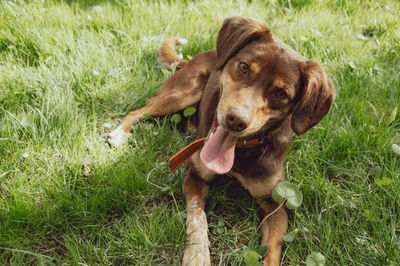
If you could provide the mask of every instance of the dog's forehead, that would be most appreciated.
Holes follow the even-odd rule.
[[[239,60],[243,60],[250,64],[250,69],[255,71],[257,75],[271,74],[275,74],[275,76],[281,76],[281,80],[291,80],[299,74],[299,62],[305,59],[288,45],[277,39],[277,41],[273,40],[268,42],[264,41],[253,41],[240,50],[237,56]]]

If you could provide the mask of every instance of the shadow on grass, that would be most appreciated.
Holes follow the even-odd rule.
[[[0,216],[2,223],[2,247],[10,249],[2,251],[0,257],[6,261],[13,261],[17,258],[25,263],[34,263],[44,258],[55,263],[135,263],[168,263],[175,264],[180,262],[185,242],[184,223],[183,215],[185,207],[181,188],[182,184],[183,168],[175,174],[169,174],[166,164],[155,155],[159,152],[145,152],[150,148],[145,144],[141,147],[132,146],[120,155],[115,161],[102,166],[78,164],[68,165],[59,172],[58,176],[63,176],[65,182],[63,186],[46,190],[44,198],[39,201],[40,208],[32,210],[30,205],[15,207],[12,212],[4,213]],[[229,251],[234,241],[239,248],[258,243],[258,239],[252,239],[245,231],[258,222],[259,211],[258,207],[239,182],[224,176],[212,184],[207,210],[210,229],[210,238],[213,246]],[[215,234],[211,232],[221,218],[226,222],[227,233],[223,235]],[[214,261],[219,260],[219,254],[212,254]],[[13,239],[27,239],[23,243]],[[170,143],[158,149],[165,150]]]
[[[0,215],[2,227],[1,247],[11,249],[0,252],[0,257],[6,261],[14,261],[17,257],[27,263],[35,263],[41,255],[56,263],[102,263],[106,262],[113,263],[137,263],[141,261],[158,261],[152,256],[162,249],[170,255],[170,259],[162,262],[173,263],[179,257],[179,250],[183,250],[184,236],[179,214],[173,204],[174,199],[169,194],[149,184],[146,180],[148,173],[152,170],[145,157],[137,163],[131,159],[131,150],[127,150],[113,163],[98,167],[88,166],[71,165],[60,171],[59,175],[64,177],[66,183],[61,187],[49,189],[46,193],[45,198],[39,201],[41,207],[33,210],[31,206],[14,202],[17,206],[10,206],[12,210]],[[182,206],[182,197],[180,193],[174,193],[175,200]],[[173,188],[181,184],[181,180],[175,180],[175,184],[168,184]],[[18,239],[26,239],[22,244]],[[164,234],[164,238],[157,237]],[[105,258],[103,262],[99,257]],[[77,171],[79,167],[83,169]]]

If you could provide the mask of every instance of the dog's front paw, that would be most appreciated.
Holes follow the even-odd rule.
[[[182,260],[182,264],[186,266],[207,266],[211,265],[210,259],[210,255],[208,235],[207,221],[205,212],[201,208],[197,207],[189,210],[187,214],[186,229],[188,243],[187,244],[184,251],[184,255]]]
[[[119,146],[127,141],[130,134],[123,131],[121,128],[118,127],[108,134],[108,141],[111,145],[115,146]]]
[[[274,255],[276,256],[270,256],[273,254],[268,254],[263,260],[264,266],[279,266],[280,264],[280,252],[277,252],[279,253]]]
[[[210,260],[209,247],[208,245],[203,245],[196,243],[188,245],[187,245],[184,251],[184,255],[182,261],[182,265],[187,266],[210,266],[211,264]]]

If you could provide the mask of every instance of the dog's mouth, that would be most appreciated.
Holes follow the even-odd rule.
[[[204,166],[210,170],[218,174],[226,174],[232,169],[234,161],[235,151],[235,146],[238,138],[233,135],[221,125],[218,121],[217,115],[215,114],[212,127],[208,138],[205,144],[200,153],[200,158]]]
[[[210,170],[218,174],[225,174],[229,172],[233,166],[235,153],[235,146],[237,141],[237,137],[235,137],[222,127],[223,126],[218,125],[215,132],[210,135],[207,141],[202,149],[200,153],[200,158],[204,166]]]
[[[236,144],[239,139],[248,141],[252,139],[259,139],[262,137],[257,134],[252,134],[249,136],[240,137],[226,129],[218,120],[217,115],[214,116],[213,124],[211,128],[210,133],[200,153],[200,158],[204,166],[208,169],[218,174],[226,174],[232,169],[235,157],[235,150]],[[275,123],[272,119],[269,124],[268,122],[261,130],[263,132],[269,128],[272,128]]]

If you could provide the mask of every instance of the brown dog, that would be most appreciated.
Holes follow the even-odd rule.
[[[283,164],[293,131],[299,136],[318,123],[329,111],[335,96],[335,91],[332,83],[327,77],[319,64],[307,60],[271,33],[267,25],[263,22],[235,16],[225,20],[218,34],[217,49],[201,53],[188,62],[180,61],[175,51],[175,45],[181,43],[181,39],[170,39],[164,42],[158,53],[160,63],[166,66],[178,61],[177,72],[167,80],[159,93],[144,107],[128,114],[123,121],[110,135],[110,142],[117,145],[121,143],[129,132],[133,124],[142,119],[144,113],[148,113],[152,116],[166,115],[182,110],[189,106],[198,106],[198,111],[194,120],[198,138],[208,137],[201,151],[196,151],[191,157],[186,170],[183,183],[184,196],[187,207],[187,217],[186,228],[188,243],[184,251],[183,265],[210,265],[209,244],[207,233],[207,219],[204,211],[210,182],[222,174],[228,174],[238,179],[257,201],[266,215],[279,206],[269,198],[273,187],[279,182],[285,180]],[[269,250],[264,260],[265,265],[279,265],[282,245],[282,236],[287,232],[287,210],[282,207],[264,222],[261,245],[269,245]]]

